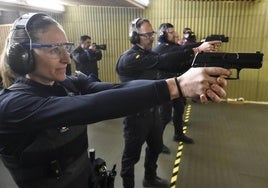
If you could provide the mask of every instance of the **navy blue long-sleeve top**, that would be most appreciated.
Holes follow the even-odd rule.
[[[116,71],[119,77],[122,82],[133,80],[142,79],[157,79],[157,71],[176,72],[180,72],[183,68],[183,62],[184,62],[193,58],[194,52],[191,50],[187,50],[185,51],[181,50],[169,51],[165,53],[158,53],[151,51],[145,50],[136,45],[133,46],[133,47],[122,54],[119,59],[116,66]]]
[[[108,119],[117,118],[146,109],[170,100],[170,97],[166,82],[162,80],[160,81],[139,80],[121,84],[101,82],[95,82],[84,77],[68,77],[64,82],[56,83],[52,86],[43,85],[22,77],[15,82],[20,86],[15,85],[9,89],[4,89],[0,95],[0,153],[7,151],[12,154],[13,147],[19,144],[22,138],[29,132],[34,132],[38,133],[50,128],[65,127],[88,124]]]

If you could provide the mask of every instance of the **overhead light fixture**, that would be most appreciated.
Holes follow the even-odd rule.
[[[26,0],[27,4],[30,6],[43,9],[53,10],[55,11],[64,12],[65,10],[64,6],[58,2],[54,0]]]
[[[42,11],[47,11],[59,13],[66,11],[64,6],[60,1],[54,0],[0,0],[0,10],[19,10],[17,9],[24,11],[37,11],[35,10]]]
[[[136,2],[146,7],[149,5],[149,0],[133,0]]]
[[[149,4],[149,0],[125,0],[132,4],[142,9],[145,9]]]

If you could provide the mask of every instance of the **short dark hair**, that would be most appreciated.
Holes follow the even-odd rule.
[[[159,27],[159,32],[161,32],[165,31],[169,28],[174,28],[174,26],[170,23],[162,23]]]
[[[91,39],[91,37],[87,35],[82,35],[80,38],[80,42],[83,42],[87,40],[87,39]]]
[[[183,29],[183,33],[186,34],[190,31],[191,31],[191,28],[187,27]]]

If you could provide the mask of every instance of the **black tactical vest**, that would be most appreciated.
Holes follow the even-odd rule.
[[[40,179],[40,182],[48,180],[49,181],[60,181],[61,176],[71,176],[68,180],[75,176],[75,174],[82,170],[78,168],[87,168],[84,162],[87,161],[87,150],[88,146],[87,129],[85,125],[70,127],[62,125],[62,127],[57,127],[44,130],[36,134],[29,133],[29,135],[25,136],[25,140],[21,140],[20,145],[17,150],[16,155],[9,155],[1,154],[1,158],[5,166],[7,167],[16,183],[22,186],[32,180],[36,180]],[[79,94],[73,85],[67,84],[67,87],[63,86],[68,94],[75,95]],[[18,84],[14,84],[7,90],[12,90],[27,89],[28,85],[19,83]],[[66,181],[61,184],[68,184]],[[6,92],[3,89],[1,93]],[[74,168],[73,164],[77,164]],[[83,160],[84,165],[80,160]]]

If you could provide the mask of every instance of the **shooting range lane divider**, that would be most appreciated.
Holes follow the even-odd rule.
[[[222,103],[223,102],[230,104],[255,104],[264,105],[268,105],[268,102],[266,101],[252,101],[246,100],[242,97],[238,98],[232,98],[222,99]]]
[[[179,142],[178,149],[176,154],[176,158],[174,164],[172,175],[170,183],[170,188],[176,188],[176,183],[178,179],[179,168],[180,166],[181,159],[183,147],[183,142]],[[188,104],[186,108],[186,110],[184,114],[184,121],[185,123],[189,122],[190,115],[191,109],[191,105]],[[187,126],[184,126],[183,128],[183,132],[186,133],[187,131]]]

